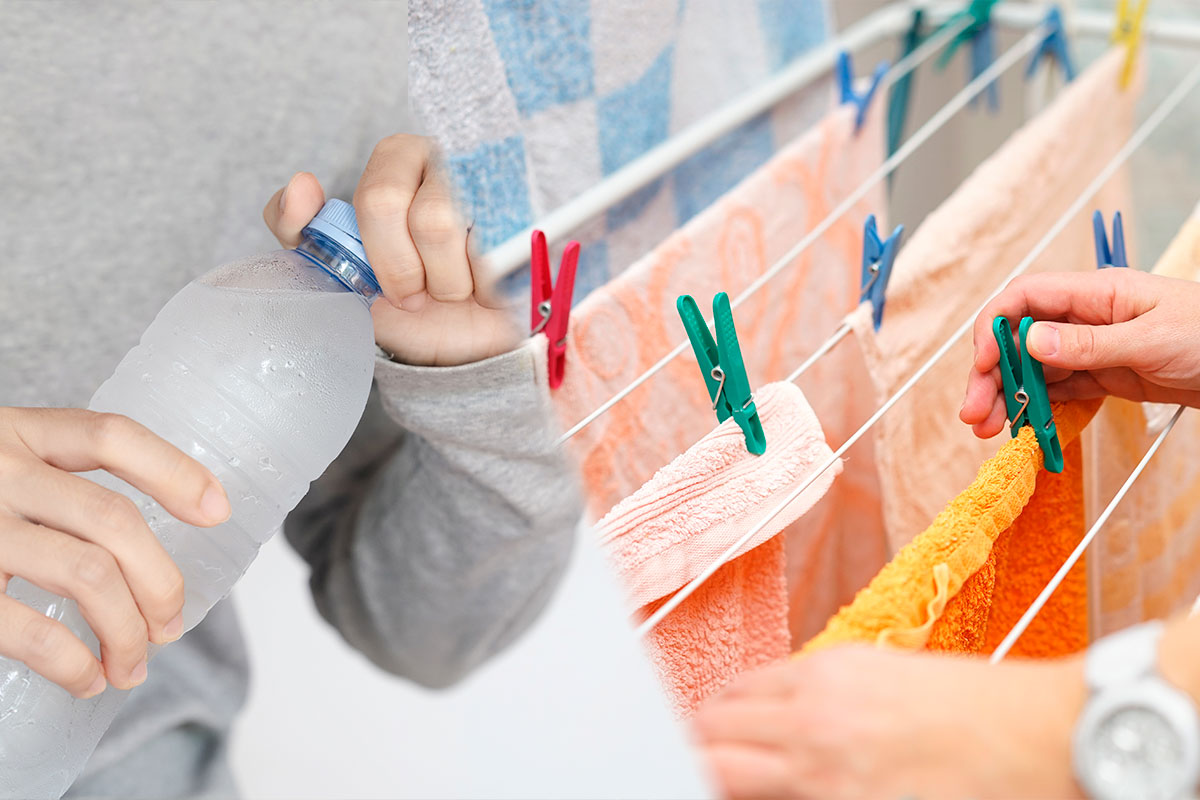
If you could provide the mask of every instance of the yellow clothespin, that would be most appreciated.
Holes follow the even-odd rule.
[[[1135,11],[1131,6],[1131,0],[1119,0],[1116,13],[1117,23],[1111,37],[1112,43],[1125,45],[1127,49],[1126,59],[1121,75],[1119,85],[1122,89],[1127,88],[1131,79],[1142,37],[1142,23],[1150,0],[1139,0]]]

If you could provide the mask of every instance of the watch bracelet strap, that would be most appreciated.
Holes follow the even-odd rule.
[[[1090,692],[1098,692],[1110,687],[1129,683],[1150,675],[1161,677],[1158,668],[1158,645],[1165,630],[1163,621],[1155,620],[1150,622],[1139,624],[1098,640],[1089,648],[1085,661],[1085,680]]]

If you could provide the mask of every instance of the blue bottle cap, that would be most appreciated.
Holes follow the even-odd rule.
[[[350,203],[335,198],[329,200],[303,230],[304,235],[314,233],[337,244],[359,263],[359,268],[365,278],[378,289],[378,281],[368,261],[361,239],[354,208]]]

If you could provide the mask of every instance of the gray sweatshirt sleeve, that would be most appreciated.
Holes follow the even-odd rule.
[[[414,368],[379,357],[375,385],[361,424],[345,450],[317,482],[285,524],[286,537],[311,567],[311,588],[319,611],[354,646],[382,668],[430,687],[449,686],[516,638],[546,604],[566,564],[581,506],[575,475],[555,444],[557,431],[545,381],[544,348],[534,341],[516,351],[471,365],[449,368]]]

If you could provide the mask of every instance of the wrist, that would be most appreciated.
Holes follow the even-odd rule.
[[[1200,618],[1181,618],[1168,625],[1159,644],[1158,657],[1159,671],[1164,680],[1184,692],[1200,704]]]

